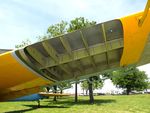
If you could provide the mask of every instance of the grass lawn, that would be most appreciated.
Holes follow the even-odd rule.
[[[37,102],[32,101],[24,102],[1,102],[0,105],[0,113],[25,113],[23,112],[32,113],[150,113],[150,95],[146,94],[148,95],[136,95],[124,96],[126,95],[120,96],[95,96],[95,104],[91,105],[89,104],[88,100],[88,96],[79,96],[79,101],[76,105],[73,101],[74,101],[74,98],[72,97],[59,98],[57,102],[52,102],[52,99],[47,99],[41,100],[41,107],[39,108],[37,108]]]

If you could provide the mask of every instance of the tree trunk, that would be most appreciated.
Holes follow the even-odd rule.
[[[64,93],[63,92],[62,88],[60,91],[60,94]],[[61,97],[63,96],[58,96]]]
[[[77,89],[77,84],[79,83],[75,82],[75,102],[76,104],[78,100]]]
[[[88,95],[88,90],[86,90],[86,95]]]
[[[63,90],[60,90],[60,94],[64,93],[63,92]]]
[[[48,87],[46,87],[47,92],[49,92],[50,88]]]
[[[40,100],[37,100],[38,106],[39,109],[40,107]]]
[[[127,92],[126,90],[127,95],[129,95],[131,91],[131,88],[129,87],[127,87]]]
[[[84,94],[84,88],[83,90],[83,96]]]
[[[55,86],[57,85],[53,86],[54,90],[54,93],[57,93],[57,86]],[[57,101],[56,96],[54,96],[53,101]]]
[[[90,102],[89,100],[90,104],[92,104],[94,103],[93,91],[92,86],[92,77],[90,77],[88,82],[89,88],[89,94]]]

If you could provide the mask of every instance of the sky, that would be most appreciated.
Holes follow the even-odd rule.
[[[49,25],[55,24],[61,21],[61,20],[68,21],[75,18],[76,17],[84,17],[90,20],[94,20],[98,23],[110,20],[117,18],[134,13],[141,11],[145,8],[146,0],[0,0],[0,48],[7,49],[7,48],[11,49],[15,48],[15,44],[20,44],[23,40],[30,39],[33,43],[37,41],[37,37],[46,34],[47,29]]]
[[[138,12],[143,10],[145,6],[147,0],[0,0],[0,48],[3,49],[14,49],[15,45],[19,44],[24,40],[28,39],[33,43],[37,41],[37,37],[40,36],[45,35],[48,27],[53,24],[55,24],[61,21],[61,20],[68,21],[69,21],[77,17],[84,17],[90,20],[96,21],[98,23],[122,17],[131,14]],[[140,69],[146,71],[150,76],[150,72],[149,69],[150,65],[148,65],[140,67]]]

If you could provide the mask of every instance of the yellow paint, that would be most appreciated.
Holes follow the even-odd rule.
[[[139,18],[142,16],[143,12],[138,13],[133,15],[122,18],[121,19],[122,25],[123,23],[124,39],[124,48],[122,57],[120,63],[121,66],[125,66],[131,64],[136,64],[140,59],[142,53],[146,44],[148,37],[148,36],[150,32],[150,11],[149,11],[147,16],[144,22],[141,27],[138,26]]]
[[[20,84],[13,87],[11,87],[7,89],[2,90],[0,94],[3,94],[15,91],[20,90],[22,90],[27,89],[32,87],[30,86],[34,87],[38,87],[46,85],[45,80],[40,78],[36,79]],[[47,84],[51,84],[53,83],[49,81]]]
[[[142,26],[143,23],[146,18],[149,11],[150,5],[150,0],[148,0],[144,11],[139,21],[139,26]]]
[[[7,93],[11,93],[11,92],[23,90],[35,87],[38,87],[49,84],[52,84],[53,82],[46,80],[43,78],[30,71],[30,70],[18,62],[12,55],[12,50],[11,52],[3,53],[5,54],[0,54],[0,95]]]
[[[24,96],[33,94],[37,93],[41,91],[41,88],[39,87],[34,87],[32,88],[25,89],[23,90],[15,91],[13,92],[0,95],[0,101],[4,101],[12,99],[16,99],[16,98]]]

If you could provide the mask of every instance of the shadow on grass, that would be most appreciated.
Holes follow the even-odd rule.
[[[61,106],[54,106],[42,105],[38,108],[38,106],[36,105],[25,105],[23,106],[30,107],[29,109],[20,110],[10,111],[4,113],[21,113],[34,110],[36,109],[43,108],[67,108],[69,107]]]
[[[80,99],[76,104],[73,99],[72,101],[70,100],[60,101],[54,102],[56,103],[52,102],[49,102],[49,105],[53,104],[62,105],[69,106],[70,107],[74,105],[90,105],[89,100],[84,100]],[[94,102],[95,105],[99,105],[111,103],[115,103],[117,101],[113,99],[95,99]]]
[[[76,104],[74,101],[74,99],[69,99],[71,100],[64,100],[55,102],[51,101],[53,102],[45,101],[43,102],[48,102],[47,105],[41,105],[40,108],[70,108],[71,106],[78,105],[90,105],[89,100],[80,99]],[[38,109],[38,106],[36,105],[23,105],[30,108],[29,109],[19,110],[4,112],[7,113],[21,113],[34,110]],[[94,102],[95,105],[100,105],[105,104],[114,103],[117,101],[113,99],[95,99]]]

